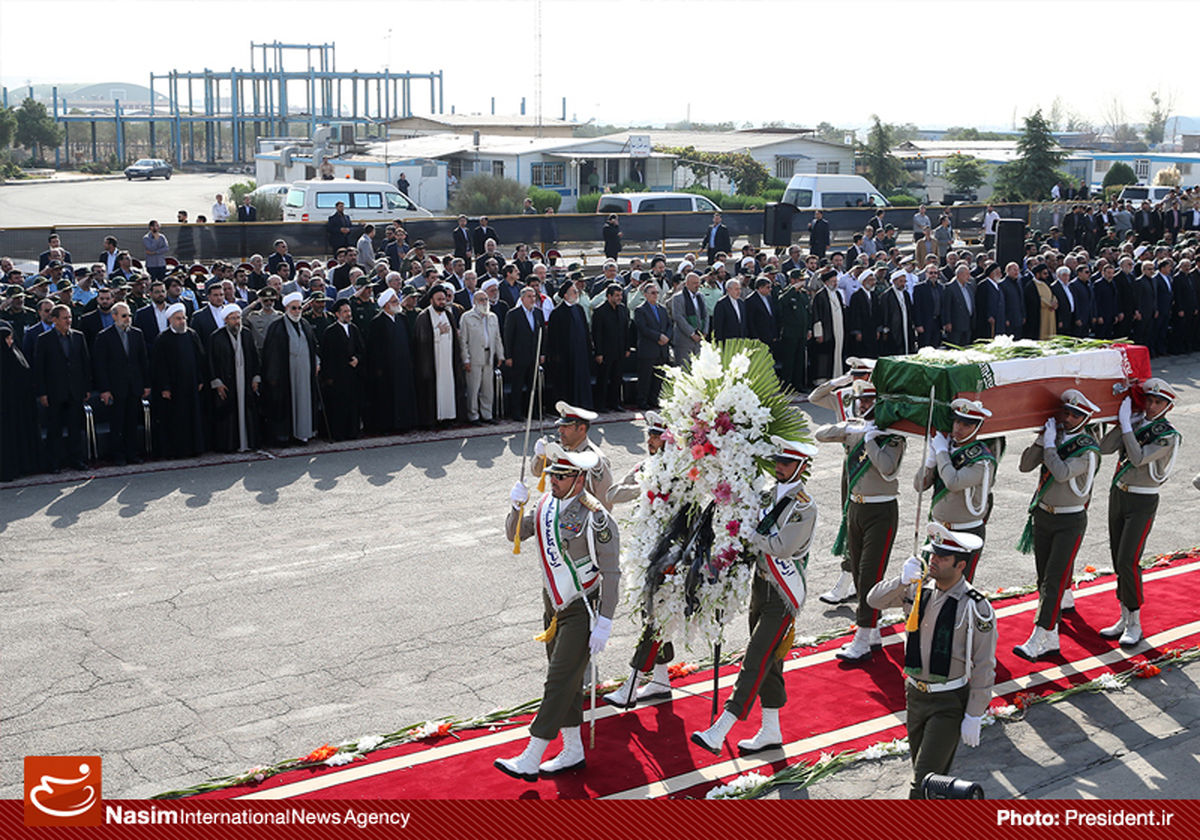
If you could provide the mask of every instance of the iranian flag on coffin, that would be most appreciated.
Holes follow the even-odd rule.
[[[871,374],[877,393],[875,418],[879,427],[923,435],[928,415],[930,389],[935,388],[934,427],[946,430],[952,425],[949,403],[958,396],[981,400],[994,415],[985,425],[983,435],[989,436],[1038,427],[1061,407],[1060,394],[1074,387],[1101,408],[1091,422],[1115,418],[1120,404],[1129,387],[1152,376],[1148,350],[1143,346],[1060,337],[1046,341],[1018,340],[1003,336],[962,349],[923,348],[915,355],[881,358]],[[1141,395],[1134,389],[1135,400]]]

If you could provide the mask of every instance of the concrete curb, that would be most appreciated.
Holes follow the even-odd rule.
[[[41,184],[58,184],[92,182],[125,179],[124,174],[111,174],[90,176],[84,175],[59,178],[37,178],[14,180],[5,180],[0,183],[4,186],[15,186]]]

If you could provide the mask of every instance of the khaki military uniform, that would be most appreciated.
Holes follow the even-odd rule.
[[[910,798],[921,798],[921,783],[928,773],[947,774],[958,746],[963,715],[982,716],[990,703],[994,682],[997,639],[995,613],[985,597],[962,579],[943,593],[932,580],[924,584],[921,596],[919,630],[907,638],[905,661],[906,703],[906,723],[913,766]],[[894,607],[911,608],[918,584],[902,584],[898,576],[876,584],[868,594],[869,603],[878,610]],[[935,647],[935,640],[949,634],[949,644]]]
[[[592,613],[612,620],[619,597],[619,537],[616,523],[594,496],[586,492],[558,503],[557,534],[567,560],[581,575],[598,571],[597,581],[583,593],[559,593],[567,599],[562,607],[556,610],[549,591],[551,580],[543,573],[543,629],[549,630],[554,625],[554,634],[546,643],[548,667],[542,700],[530,730],[532,737],[553,740],[562,727],[577,727],[582,723],[583,681],[588,663]],[[518,518],[518,508],[511,509],[506,520],[506,537],[512,542],[519,527],[522,540],[536,539],[537,504],[529,504],[523,517]]]
[[[1074,562],[1087,527],[1087,507],[1090,501],[1094,477],[1099,463],[1098,447],[1094,439],[1083,432],[1066,436],[1056,448],[1044,449],[1041,437],[1022,453],[1019,468],[1023,473],[1041,467],[1039,486],[1030,505],[1030,512],[1039,597],[1039,606],[1035,624],[1052,631],[1058,627],[1062,594],[1070,586]]]
[[[1164,417],[1149,423],[1142,418],[1134,417],[1133,432],[1123,433],[1118,425],[1106,432],[1100,443],[1101,454],[1120,453],[1117,467],[1110,489],[1108,515],[1111,556],[1118,579],[1117,598],[1128,610],[1138,610],[1144,602],[1140,561],[1147,537],[1153,525],[1158,505],[1160,488],[1169,477],[1181,439],[1179,434]]]
[[[853,381],[850,373],[818,385],[808,396],[808,402],[832,411],[839,422],[853,416],[853,394],[850,385]],[[847,467],[844,459],[841,467],[839,503],[845,508],[847,493]],[[843,556],[840,567],[843,572],[854,574],[848,556]]]
[[[750,637],[733,692],[724,705],[724,709],[744,721],[758,696],[764,708],[781,708],[787,701],[782,659],[790,649],[795,615],[802,603],[794,601],[796,589],[780,585],[766,557],[760,556],[757,562],[749,613]],[[801,577],[801,591],[817,517],[817,505],[806,495],[803,483],[798,482],[785,488],[786,492],[763,511],[764,515],[774,512],[774,522],[763,519],[757,529],[748,535],[748,541],[755,549],[780,561]]]
[[[585,490],[597,499],[602,500],[606,509],[610,511],[614,502],[609,500],[609,491],[613,483],[613,478],[610,462],[597,445],[585,438],[579,446],[570,448],[563,445],[564,450],[579,452],[590,450],[595,452],[598,457],[598,464],[588,471],[585,483]],[[542,476],[545,460],[541,455],[532,459],[531,464],[532,474],[536,477]]]
[[[268,312],[261,309],[257,309],[245,313],[243,317],[246,325],[250,330],[257,349],[261,354],[267,330],[273,322],[283,317],[282,311],[275,309]]]
[[[985,539],[987,517],[990,513],[990,494],[996,470],[996,459],[987,442],[975,440],[962,446],[953,447],[949,452],[938,452],[936,468],[921,467],[914,479],[914,489],[920,492],[932,487],[936,487],[931,507],[931,518],[951,531],[969,533]],[[981,550],[972,553],[964,573],[968,582],[972,581],[981,554]]]
[[[640,493],[640,489],[637,479],[644,462],[640,462],[627,472],[620,482],[612,485],[608,490],[606,498],[607,507],[610,511],[614,505],[636,501]]]
[[[868,442],[861,423],[844,422],[819,428],[814,436],[820,442],[841,442],[846,450],[847,497],[843,509],[843,523],[846,560],[855,579],[858,596],[856,623],[860,628],[875,628],[879,611],[867,605],[866,594],[884,575],[898,525],[898,474],[906,444],[903,437],[883,432]]]

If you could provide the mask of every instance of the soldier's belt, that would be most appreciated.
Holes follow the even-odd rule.
[[[1052,514],[1070,514],[1082,512],[1086,509],[1086,505],[1080,505],[1060,506],[1056,507],[1043,502],[1039,502],[1038,507],[1042,510]]]
[[[969,521],[957,523],[945,521],[939,521],[943,526],[949,530],[963,530],[982,526],[984,523],[982,519],[977,519]]]
[[[1159,495],[1159,487],[1151,487],[1132,485],[1120,481],[1115,484],[1117,488],[1128,493],[1144,495]]]
[[[910,676],[906,676],[906,683],[922,693],[940,693],[955,690],[962,687],[967,684],[968,681],[966,676],[961,677],[941,683],[931,683],[915,679]]]
[[[894,501],[898,498],[894,495],[865,496],[858,494],[850,494],[851,501],[861,504],[867,504],[884,503]]]

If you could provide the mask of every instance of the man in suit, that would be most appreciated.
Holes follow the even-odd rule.
[[[1150,259],[1140,263],[1141,273],[1130,283],[1134,301],[1134,312],[1131,332],[1134,343],[1150,348],[1153,353],[1155,326],[1157,322],[1157,297],[1155,285],[1155,265]]]
[[[96,308],[82,316],[79,320],[79,330],[84,336],[89,348],[93,348],[98,334],[103,330],[113,325],[114,321],[112,310],[115,302],[112,290],[108,288],[98,289],[96,300]]]
[[[912,303],[911,315],[914,325],[918,347],[937,346],[941,343],[940,315],[941,309],[941,289],[938,283],[930,282],[914,272],[916,262],[911,258],[906,258],[902,264],[907,276],[907,287]]]
[[[720,213],[714,213],[712,225],[707,230],[703,244],[706,250],[708,262],[710,266],[714,263],[717,253],[729,254],[732,249],[732,244],[728,229],[722,222],[722,217]],[[675,339],[678,340],[678,331]]]
[[[880,308],[876,296],[877,279],[875,273],[870,271],[862,273],[862,286],[851,295],[847,314],[849,338],[848,351],[850,355],[862,358],[877,358],[879,351]]]
[[[915,351],[915,328],[911,313],[911,302],[906,289],[907,275],[902,268],[891,274],[891,287],[882,294],[880,299],[882,324],[880,346],[880,355],[906,355]]]
[[[1158,272],[1153,279],[1156,307],[1156,315],[1154,323],[1152,354],[1160,356],[1174,351],[1173,342],[1170,335],[1170,327],[1177,314],[1177,308],[1174,302],[1173,261],[1167,257],[1158,261],[1157,266]]]
[[[714,341],[719,342],[732,338],[742,338],[748,335],[747,316],[741,296],[742,288],[740,280],[736,278],[730,278],[725,283],[725,295],[719,299],[713,308],[712,329]]]
[[[498,319],[490,310],[487,293],[478,289],[474,294],[471,307],[461,316],[459,336],[462,361],[466,371],[465,394],[468,420],[473,423],[482,422],[493,423],[495,369],[503,362],[504,352]]]
[[[82,435],[83,405],[90,397],[91,373],[90,355],[82,333],[72,329],[72,310],[64,304],[57,304],[51,311],[54,328],[38,336],[34,362],[34,386],[38,401],[44,410],[49,472],[57,472],[65,462],[74,469],[85,469]],[[63,432],[65,428],[67,435],[64,456]]]
[[[699,351],[700,343],[708,328],[708,314],[706,302],[699,292],[701,280],[700,275],[690,271],[686,276],[683,285],[670,300],[670,309],[673,326],[672,343],[674,351],[674,361],[677,366],[687,366],[691,357]],[[714,214],[715,218],[719,221],[719,214]]]
[[[1093,318],[1093,294],[1090,268],[1085,262],[1077,266],[1076,277],[1069,283],[1068,288],[1074,304],[1071,335],[1083,338],[1087,337],[1091,334]]]
[[[330,252],[334,253],[343,248],[356,252],[355,245],[351,240],[352,221],[346,212],[344,202],[338,201],[335,205],[335,213],[330,215],[326,222],[326,234]]]
[[[605,301],[597,307],[592,315],[591,326],[597,374],[594,399],[597,409],[620,410],[623,361],[629,356],[629,337],[628,333],[630,318],[627,307],[622,303],[623,291],[619,283],[614,282],[605,287]]]
[[[975,296],[975,322],[974,335],[976,339],[991,339],[1004,332],[1006,321],[1004,298],[999,286],[1001,271],[999,263],[994,263],[987,267],[985,276],[977,285]]]
[[[362,392],[365,347],[364,340],[357,326],[352,323],[352,309],[349,299],[334,301],[332,313],[336,321],[327,327],[321,337],[321,368],[319,376],[323,399],[327,409],[327,419],[331,439],[335,441],[357,438],[361,427],[360,400]]]
[[[224,326],[221,312],[226,302],[224,296],[223,286],[220,280],[210,280],[206,286],[207,304],[192,315],[189,326],[194,330],[201,339],[202,345],[207,346],[208,340],[214,331]]]
[[[1153,209],[1149,201],[1143,201],[1141,208],[1133,215],[1133,228],[1140,242],[1157,243],[1161,237],[1163,228],[1161,213]]]
[[[1082,246],[1086,248],[1089,244],[1091,227],[1090,218],[1086,215],[1084,205],[1078,204],[1074,206],[1073,212],[1067,215],[1062,222],[1063,235],[1067,240],[1071,248]]]
[[[966,264],[956,266],[955,279],[944,288],[942,313],[943,331],[946,342],[963,347],[970,343],[973,335],[974,323],[976,284],[970,275],[970,269]]]
[[[823,217],[823,210],[814,210],[814,219],[808,224],[809,236],[809,252],[819,258],[824,257],[830,244],[831,236],[829,224]]]
[[[103,264],[106,275],[111,275],[116,269],[121,252],[118,248],[118,241],[115,236],[109,235],[104,238],[104,243],[102,252],[98,256],[97,261]]]
[[[114,324],[99,332],[93,344],[94,381],[102,403],[109,407],[111,452],[116,465],[122,466],[131,461],[137,463],[141,461],[137,423],[142,413],[142,401],[150,396],[150,377],[149,358],[142,331],[132,325],[132,315],[126,302],[117,302],[112,308]]]
[[[485,244],[490,238],[497,246],[502,243],[495,230],[489,226],[489,219],[485,216],[480,216],[478,225],[471,233],[471,241],[475,255],[485,253]],[[497,255],[499,263],[502,265],[504,261]]]
[[[761,276],[755,282],[755,292],[747,303],[746,310],[748,331],[747,337],[755,339],[767,345],[774,357],[779,334],[778,323],[775,310],[776,303],[771,299],[771,280]]]
[[[240,222],[253,222],[257,221],[257,208],[251,204],[251,198],[248,194],[243,196],[242,202],[237,209],[237,220]]]
[[[466,263],[473,259],[473,250],[471,232],[468,227],[468,217],[464,215],[458,215],[457,224],[452,233],[454,257],[461,259]]]
[[[1004,298],[1006,322],[1006,327],[1002,333],[1018,337],[1022,335],[1025,317],[1024,292],[1021,282],[1019,266],[1014,262],[1009,262],[1004,269],[1004,276],[999,285]]]
[[[654,369],[670,363],[670,346],[673,323],[665,308],[659,305],[660,289],[656,282],[649,282],[642,285],[643,302],[635,309],[634,316],[638,378],[638,406],[643,410],[657,407],[659,393],[661,389],[661,379]]]
[[[150,302],[135,312],[133,325],[141,331],[148,350],[149,350],[160,333],[167,329],[167,317],[166,312],[167,306],[165,284],[161,281],[153,281],[150,285]]]
[[[545,347],[540,356],[535,355],[538,333],[544,329],[544,318],[537,291],[529,286],[522,288],[518,305],[507,312],[503,332],[503,345],[506,356],[504,363],[504,372],[511,385],[511,397],[509,403],[509,414],[512,420],[523,420],[528,410],[530,392],[533,387],[539,365],[545,361]]]
[[[54,321],[52,313],[55,306],[55,301],[49,298],[44,298],[37,303],[36,312],[38,320],[25,328],[22,340],[22,351],[28,363],[32,366],[35,358],[38,339],[43,333],[54,330]]]

